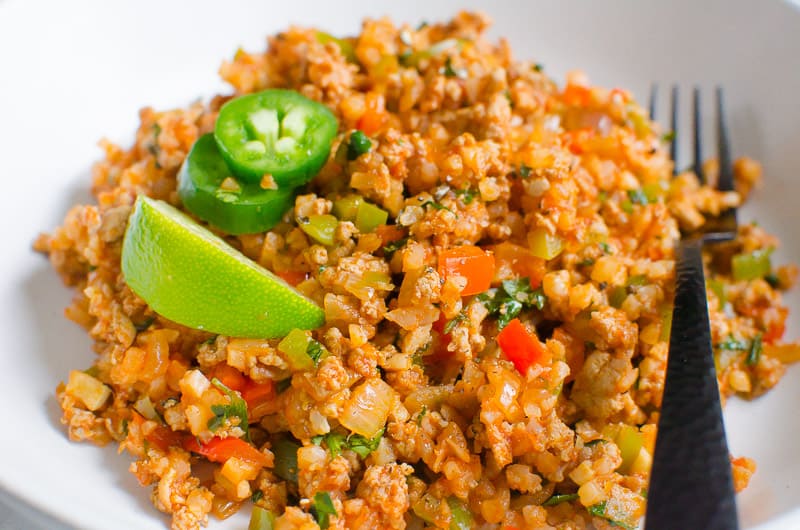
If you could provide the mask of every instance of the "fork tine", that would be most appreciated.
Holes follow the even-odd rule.
[[[719,172],[719,176],[717,188],[721,191],[734,191],[733,175],[729,142],[724,112],[723,89],[719,85],[716,89],[716,102],[718,150]]]
[[[670,119],[671,137],[669,150],[670,154],[670,159],[673,160],[675,165],[673,169],[673,174],[677,175],[678,171],[677,166],[677,157],[678,153],[677,142],[678,120],[678,86],[673,84],[671,92],[671,109],[670,111],[671,115]]]
[[[656,117],[656,105],[658,93],[658,86],[655,82],[651,86],[649,101],[648,110],[650,119],[654,121]]]
[[[702,158],[702,129],[700,103],[700,91],[699,87],[695,87],[693,91],[693,107],[692,111],[693,115],[693,169],[701,184],[705,184],[706,180],[704,172],[702,167],[703,163]]]

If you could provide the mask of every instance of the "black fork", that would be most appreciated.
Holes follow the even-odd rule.
[[[712,347],[702,257],[703,244],[734,239],[737,231],[736,210],[732,209],[707,222],[698,232],[683,234],[676,253],[676,289],[664,391],[652,466],[645,523],[647,530],[701,529],[706,530],[735,530],[739,528],[735,501],[730,459],[726,440]],[[729,144],[723,109],[723,91],[718,86],[716,93],[719,176],[717,188],[722,191],[734,190]],[[700,90],[696,87],[693,92],[693,168],[702,183],[706,183],[702,162]],[[678,88],[673,86],[671,94],[671,125],[673,133],[669,152],[674,161],[677,157],[678,105]],[[655,113],[657,90],[654,85],[651,95],[650,108],[652,118]]]

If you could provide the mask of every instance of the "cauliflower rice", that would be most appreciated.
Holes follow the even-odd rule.
[[[587,528],[635,528],[644,513],[648,478],[664,381],[675,265],[674,252],[680,229],[695,229],[722,209],[739,205],[760,179],[760,165],[746,158],[735,163],[738,192],[721,193],[700,184],[690,171],[674,177],[661,132],[627,91],[592,86],[580,71],[570,74],[564,87],[557,86],[537,63],[515,60],[506,41],[492,43],[482,38],[489,21],[481,14],[461,13],[448,23],[397,27],[389,19],[365,20],[361,34],[349,40],[354,56],[313,29],[293,27],[270,38],[265,53],[238,52],[219,71],[235,92],[164,113],[144,107],[134,146],[127,150],[103,140],[105,158],[93,168],[94,205],[74,206],[60,227],[35,242],[76,296],[64,313],[92,336],[96,358],[90,369],[72,372],[57,392],[70,440],[117,444],[134,458],[129,470],[151,491],[154,507],[172,516],[172,529],[192,530],[256,504],[276,515],[275,529],[317,529],[321,522],[313,499],[326,492],[333,508],[328,528]],[[326,324],[312,335],[329,353],[314,369],[292,372],[276,340],[237,339],[189,329],[160,317],[127,287],[119,266],[123,236],[135,197],[142,193],[180,207],[175,176],[196,138],[212,130],[220,106],[231,97],[272,87],[291,88],[330,107],[340,122],[329,160],[277,227],[265,233],[225,237],[253,261],[289,280],[325,310]],[[722,396],[756,397],[776,385],[797,347],[780,343],[787,313],[779,292],[793,286],[796,267],[776,267],[768,277],[736,281],[731,274],[731,257],[778,246],[778,240],[755,224],[746,224],[735,241],[706,250],[709,308]],[[264,457],[262,467],[234,459],[211,464],[185,449],[185,440],[242,435],[242,425],[229,419],[209,428],[212,406],[232,401],[208,381],[228,375],[268,386],[271,398],[248,410],[251,440]],[[542,307],[526,305],[517,318],[544,346],[544,354],[522,374],[497,345],[499,323],[510,306],[491,303],[504,296],[503,283],[527,278]],[[352,192],[390,212],[390,229],[363,234],[348,220],[337,224],[334,246],[318,245],[298,227],[297,218],[331,213],[334,201]],[[474,244],[493,254],[496,265],[491,293],[463,296],[464,278],[440,275],[436,259],[446,248]],[[374,415],[353,402],[366,388],[387,399],[384,431],[361,452],[339,420],[346,414]],[[354,128],[366,132],[374,148],[352,161],[338,162],[334,153]],[[745,488],[756,466],[749,458],[732,458],[736,489]],[[287,480],[278,445],[297,448],[296,474]],[[365,273],[380,273],[392,279],[363,288]],[[543,237],[553,255],[536,250]]]

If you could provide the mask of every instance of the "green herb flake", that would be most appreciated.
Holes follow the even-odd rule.
[[[633,526],[617,520],[611,519],[606,513],[606,501],[602,502],[588,507],[587,508],[588,513],[593,516],[602,518],[606,520],[610,525],[622,528],[626,530],[635,530]]]
[[[246,402],[236,393],[216,378],[212,378],[212,384],[228,396],[230,403],[226,405],[218,404],[211,406],[211,411],[214,413],[214,417],[208,420],[207,425],[208,429],[214,432],[224,425],[225,422],[236,418],[239,420],[238,425],[244,432],[243,438],[250,443],[249,422]]]
[[[324,352],[324,348],[322,346],[318,341],[311,339],[308,343],[306,350],[306,352],[313,361],[315,366],[317,367]]]
[[[329,493],[327,492],[317,492],[314,497],[313,502],[312,511],[318,524],[322,530],[326,530],[330,524],[330,516],[338,516]]]
[[[468,188],[463,189],[455,191],[456,196],[460,198],[465,205],[471,204],[478,194],[479,191]]]
[[[634,189],[632,190],[627,190],[627,194],[629,198],[632,203],[641,205],[645,205],[649,204],[649,200],[645,192],[641,189]]]
[[[417,416],[416,420],[417,426],[421,425],[421,423],[426,414],[427,414],[428,410],[426,405],[423,405],[420,411]]]
[[[577,263],[577,265],[582,267],[585,266],[591,266],[595,264],[595,259],[591,258],[586,258]]]
[[[439,72],[448,77],[455,77],[463,79],[467,77],[467,72],[465,68],[455,68],[452,63],[452,59],[449,55],[445,60],[445,64]]]
[[[535,63],[532,67],[533,70],[537,72],[542,72],[544,69],[544,65],[540,63]]]
[[[668,143],[673,141],[676,137],[676,134],[674,130],[671,130],[664,134],[663,134],[661,138],[662,142]]]
[[[425,209],[428,205],[436,210],[445,210],[449,212],[454,215],[456,215],[451,209],[437,202],[433,201],[427,201],[422,203],[421,207]]]
[[[351,161],[356,159],[361,155],[369,152],[372,146],[371,140],[360,130],[356,130],[351,133],[347,146],[347,159]]]
[[[576,493],[572,494],[554,494],[541,505],[546,506],[553,506],[567,502],[571,502],[577,500],[580,496]]]
[[[467,316],[462,310],[457,316],[450,320],[446,323],[443,329],[443,334],[450,334],[457,325],[462,322],[466,320]]]
[[[256,503],[261,500],[264,496],[264,494],[262,490],[258,489],[256,490],[255,490],[251,496],[251,502]]]
[[[748,345],[744,342],[734,338],[731,334],[725,340],[717,345],[718,348],[724,350],[739,350],[743,351],[748,349]]]
[[[598,243],[598,245],[603,252],[605,254],[609,255],[613,253],[612,249],[608,243],[606,242],[602,242]]]
[[[503,281],[499,289],[492,289],[478,296],[477,300],[483,303],[490,315],[498,319],[498,326],[501,330],[512,320],[518,316],[523,309],[535,309],[542,310],[546,303],[547,299],[542,289],[533,289],[528,278]]]
[[[367,438],[358,434],[354,434],[347,438],[347,444],[350,450],[358,454],[361,458],[365,458],[373,451],[377,450],[384,433],[384,429],[382,429],[372,438]]]
[[[759,362],[763,347],[762,340],[762,334],[758,333],[753,339],[750,346],[748,354],[745,360],[745,364],[749,366],[754,366]]]
[[[407,243],[409,239],[408,237],[404,237],[399,240],[388,243],[383,249],[384,254],[387,259],[391,259],[394,253],[404,247]]]
[[[528,178],[530,177],[532,172],[532,168],[523,163],[519,166],[519,170],[518,171],[520,176],[524,179]]]

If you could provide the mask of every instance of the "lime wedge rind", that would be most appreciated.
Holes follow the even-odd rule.
[[[122,270],[125,281],[155,312],[170,320],[189,327],[223,335],[251,338],[272,338],[284,336],[294,328],[313,329],[325,324],[324,311],[311,300],[304,296],[283,280],[251,260],[177,209],[164,202],[140,196],[129,220],[122,251]]]

